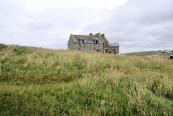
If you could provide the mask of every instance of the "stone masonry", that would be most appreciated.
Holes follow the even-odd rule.
[[[84,51],[99,52],[113,54],[119,54],[119,44],[117,43],[109,43],[104,34],[99,34],[101,33],[94,34],[90,33],[89,35],[72,35],[71,33],[68,43],[68,49],[71,50]]]

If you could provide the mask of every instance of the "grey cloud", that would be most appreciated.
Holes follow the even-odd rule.
[[[17,5],[12,5],[11,2],[5,1],[7,2],[0,2],[0,9],[2,9],[0,12],[0,43],[11,44],[15,44],[33,46],[43,47],[52,48],[67,48],[66,44],[68,40],[68,36],[70,35],[71,30],[72,30],[79,27],[80,25],[81,24],[76,21],[76,18],[78,18],[77,14],[73,15],[73,11],[68,11],[68,15],[67,17],[67,12],[59,11],[58,12],[55,8],[53,11],[48,11],[43,14],[37,13],[26,13],[21,10],[17,8],[16,9]]]
[[[113,42],[119,42],[120,44],[120,51],[123,52],[141,51],[150,50],[169,49],[173,49],[173,47],[171,43],[173,43],[173,32],[172,34],[173,26],[173,1],[171,0],[129,0],[124,6],[120,7],[114,11],[112,13],[111,17],[107,20],[98,24],[88,26],[85,31],[91,30],[96,31],[94,30],[100,29],[99,31],[103,32],[107,34],[110,41]]]
[[[129,52],[136,51],[168,49],[173,49],[172,42],[173,44],[173,32],[172,34],[173,26],[173,0],[128,0],[126,4],[117,8],[112,11],[107,11],[107,19],[99,23],[90,23],[93,19],[97,19],[97,12],[98,11],[92,11],[88,8],[80,9],[77,8],[61,9],[52,8],[46,9],[46,11],[42,13],[32,13],[24,12],[19,6],[10,0],[0,0],[0,43],[15,44],[52,48],[67,48],[66,44],[70,33],[77,33],[86,34],[91,32],[95,33],[99,32],[101,33],[105,33],[108,38],[111,42],[120,42],[120,52]],[[95,12],[95,16],[90,14],[91,12]],[[102,13],[101,10],[98,13]],[[88,26],[85,28],[86,24]]]

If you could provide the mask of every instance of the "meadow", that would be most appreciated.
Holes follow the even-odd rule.
[[[169,116],[173,115],[173,61],[169,60],[167,56],[161,56],[153,57],[130,55],[114,55],[98,53],[92,53],[63,50],[55,50],[39,48],[0,44],[0,116],[56,116],[113,116],[130,116],[134,115],[141,116],[159,116]]]

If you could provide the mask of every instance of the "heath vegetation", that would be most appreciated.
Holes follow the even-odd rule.
[[[170,61],[167,56],[150,57],[125,55],[114,55],[94,53],[80,52],[61,50],[54,50],[39,48],[15,46],[11,45],[9,46],[0,44],[0,116],[29,115],[41,115],[45,116],[62,115],[66,116],[70,115],[75,116],[91,116],[89,115],[98,116],[105,116],[120,115],[124,116],[137,115],[161,115],[169,116],[173,115],[173,61]]]

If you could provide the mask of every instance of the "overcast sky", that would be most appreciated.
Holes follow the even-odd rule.
[[[51,48],[58,49],[67,49],[67,43],[70,33],[75,34],[79,34],[98,33],[96,32],[104,33],[110,42],[120,44],[120,52],[130,52],[139,51],[158,50],[173,49],[173,0],[0,0],[0,43],[9,44],[14,44],[32,46]]]

